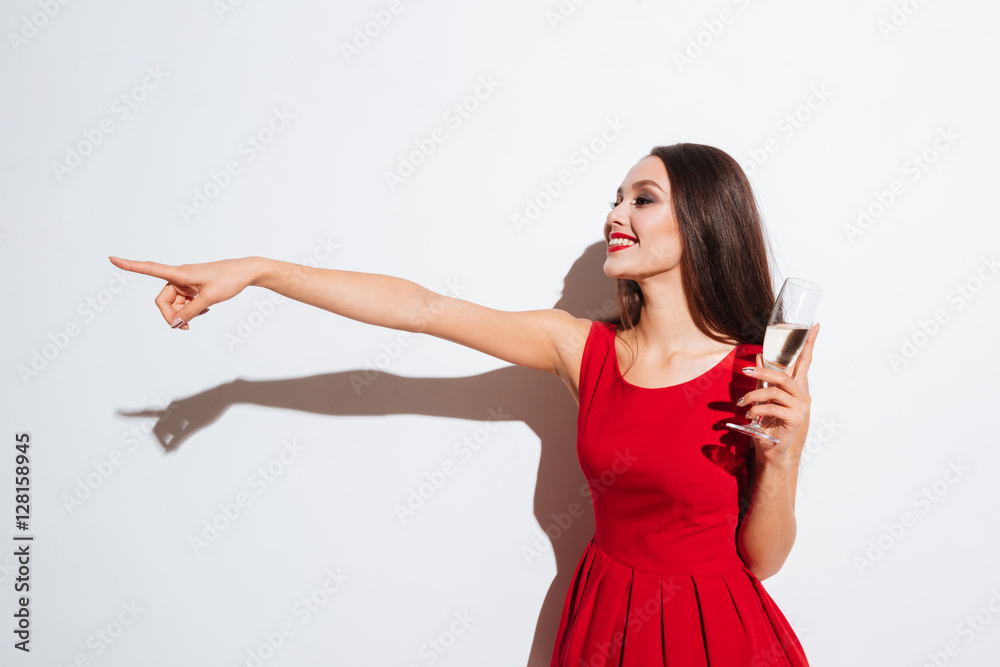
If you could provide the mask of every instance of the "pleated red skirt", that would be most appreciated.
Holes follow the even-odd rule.
[[[662,665],[672,667],[733,667],[808,666],[808,661],[789,623],[753,573],[744,566],[727,569],[681,574],[660,574],[634,569],[609,557],[593,540],[578,564],[561,621],[552,667],[650,667]]]

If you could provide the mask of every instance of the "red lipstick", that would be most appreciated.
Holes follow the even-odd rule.
[[[638,241],[635,237],[619,232],[615,232],[610,234],[609,240],[619,238],[627,239],[637,243]],[[608,252],[613,252],[623,250],[633,246],[628,245],[612,246],[608,245]]]

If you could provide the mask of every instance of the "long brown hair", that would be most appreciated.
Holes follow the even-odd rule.
[[[674,214],[678,224],[682,246],[680,269],[689,310],[697,327],[711,339],[728,343],[761,344],[774,301],[769,265],[769,252],[755,197],[747,177],[738,163],[724,151],[707,145],[680,143],[669,146],[655,146],[647,156],[656,156],[664,163],[669,180]],[[618,278],[616,289],[617,314],[600,321],[613,323],[621,330],[633,328],[639,321],[644,300],[637,281]]]

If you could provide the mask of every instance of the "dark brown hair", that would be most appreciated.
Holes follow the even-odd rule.
[[[740,165],[724,151],[707,145],[680,143],[669,146],[655,146],[647,156],[656,156],[663,162],[668,176],[674,214],[678,224],[682,246],[680,269],[689,310],[697,328],[716,341],[761,345],[774,300],[769,267],[769,253],[755,197],[748,180]],[[633,328],[639,321],[644,298],[637,282],[618,278],[616,291],[617,313],[600,321],[613,323],[621,330]]]

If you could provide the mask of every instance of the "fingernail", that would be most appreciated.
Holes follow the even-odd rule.
[[[756,367],[745,367],[741,370],[747,375],[751,375],[755,373],[756,371]]]
[[[183,320],[181,317],[176,317],[171,323],[171,328],[176,328],[185,322]]]
[[[750,411],[748,410],[745,414],[744,416],[746,419],[750,419]]]
[[[736,403],[737,406],[741,406],[744,404],[745,398],[746,397],[742,397],[738,399]]]

